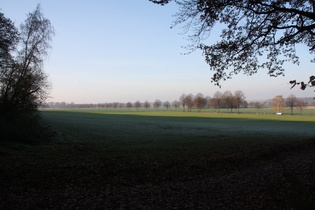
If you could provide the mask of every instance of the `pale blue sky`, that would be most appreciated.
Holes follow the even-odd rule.
[[[65,1],[57,0],[1,0],[0,5],[1,11],[18,26],[24,21],[28,12],[33,12],[39,2],[44,14],[51,22],[55,29],[56,33],[52,43],[53,47],[45,63],[45,70],[52,85],[50,101],[83,103],[124,102],[140,100],[154,101],[156,99],[172,101],[179,98],[182,93],[202,93],[211,96],[218,90],[222,92],[226,91],[242,90],[248,100],[258,100],[269,99],[279,94],[285,97],[293,93],[298,97],[313,97],[315,93],[310,88],[303,92],[298,88],[291,90],[288,81],[293,79],[308,80],[309,76],[314,74],[315,64],[308,61],[312,58],[305,47],[300,47],[301,66],[287,63],[286,77],[270,78],[264,70],[258,74],[250,77],[241,74],[222,83],[221,89],[213,85],[210,81],[212,75],[199,50],[187,55],[182,55],[188,52],[182,47],[190,44],[187,40],[187,35],[181,35],[181,28],[169,29],[174,19],[172,15],[176,13],[176,4],[164,6],[155,5],[147,0],[95,0],[91,1],[81,0],[69,0]],[[208,40],[214,40],[219,35],[214,30]]]

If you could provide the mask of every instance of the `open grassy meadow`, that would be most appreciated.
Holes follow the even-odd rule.
[[[238,114],[183,112],[131,112],[92,110],[46,110],[41,112],[43,122],[56,133],[50,143],[38,145],[23,145],[2,142],[0,150],[1,166],[1,184],[0,205],[1,209],[12,207],[16,209],[25,207],[25,201],[29,208],[56,208],[67,209],[71,208],[88,209],[94,208],[117,209],[170,209],[215,208],[242,209],[246,208],[307,209],[314,205],[315,151],[315,116]]]
[[[109,154],[118,155],[122,152],[124,154],[138,155],[148,152],[150,155],[164,153],[160,158],[167,154],[177,152],[181,153],[181,156],[187,154],[204,152],[206,153],[219,151],[220,149],[227,150],[231,148],[236,149],[253,146],[294,142],[314,137],[315,133],[315,116],[294,116],[286,115],[282,116],[272,115],[232,114],[203,113],[173,112],[105,112],[94,110],[86,110],[84,111],[42,111],[44,122],[50,125],[60,132],[61,136],[65,141],[69,140],[79,142],[97,144]]]

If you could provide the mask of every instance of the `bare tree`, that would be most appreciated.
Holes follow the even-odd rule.
[[[238,90],[234,92],[234,104],[238,111],[239,114],[239,109],[242,104],[244,104],[245,100],[245,96],[243,92],[239,90]]]
[[[188,94],[185,98],[184,100],[186,105],[187,105],[188,111],[191,112],[194,104],[193,101],[193,95],[192,94]]]
[[[134,109],[135,107],[138,111],[140,107],[141,109],[141,102],[139,100],[134,103]]]
[[[222,98],[223,102],[226,107],[226,108],[228,112],[229,107],[230,108],[232,112],[234,100],[233,93],[232,95],[231,91],[225,91],[222,96]]]
[[[194,98],[194,108],[195,106],[198,110],[199,113],[200,111],[200,109],[204,108],[207,102],[202,93],[198,93]]]
[[[10,20],[6,18],[0,12],[0,127],[2,132],[0,132],[0,139],[4,139],[21,141],[25,143],[29,143],[46,138],[41,136],[46,135],[38,117],[38,108],[43,107],[48,96],[48,91],[50,86],[43,68],[44,59],[47,55],[52,37],[54,34],[54,30],[49,20],[44,17],[39,6],[33,12],[28,14],[26,19],[18,31]],[[4,132],[5,130],[13,132]]]
[[[153,104],[153,107],[158,110],[159,110],[159,109],[162,104],[162,102],[158,99],[157,98]]]
[[[286,106],[290,108],[291,112],[291,115],[293,115],[293,110],[295,106],[296,108],[297,101],[297,97],[296,99],[295,95],[291,94],[287,99],[286,97],[285,104]]]
[[[151,107],[150,103],[147,101],[146,100],[143,104],[143,106],[147,109]]]
[[[132,108],[132,103],[131,102],[127,102],[126,106],[128,109]]]
[[[179,102],[176,100],[172,102],[172,107],[173,107],[177,110],[179,107]]]
[[[34,12],[28,14],[27,18],[20,28],[19,39],[19,43],[14,53],[15,57],[10,56],[10,65],[4,65],[1,60],[0,87],[0,111],[3,116],[8,115],[12,118],[15,116],[19,117],[33,113],[37,110],[38,107],[42,105],[47,97],[47,91],[49,84],[47,81],[47,77],[43,70],[43,59],[47,54],[48,49],[50,48],[50,42],[54,32],[54,30],[49,20],[45,18],[41,12],[40,6],[37,7]],[[1,32],[3,29],[3,25],[1,25]]]
[[[276,113],[280,113],[283,112],[284,108],[284,100],[282,95],[277,95],[279,96],[275,96],[272,100],[272,108]]]
[[[169,101],[165,101],[163,104],[164,107],[168,110],[171,106],[170,102]]]
[[[222,102],[222,98],[223,96],[221,92],[220,91],[216,91],[213,96],[212,101],[212,106],[215,110],[216,108],[219,114],[220,110]]]
[[[185,102],[186,95],[184,94],[183,93],[180,97],[179,102],[182,106],[183,107],[183,111],[185,112],[186,100]]]

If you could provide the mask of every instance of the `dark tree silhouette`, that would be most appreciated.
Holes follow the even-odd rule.
[[[172,102],[172,107],[175,107],[173,108],[178,109],[180,105],[178,101],[176,100]]]
[[[210,68],[214,73],[212,80],[217,86],[221,80],[229,79],[234,75],[242,72],[248,75],[256,73],[260,69],[268,69],[269,76],[276,76],[284,74],[283,62],[290,61],[298,65],[299,60],[295,50],[296,44],[305,44],[309,49],[309,53],[315,53],[315,0],[292,0],[288,1],[270,0],[236,0],[232,1],[218,0],[175,0],[179,7],[174,25],[184,24],[185,30],[192,32],[191,38],[193,42],[193,49],[201,49],[206,61]],[[221,34],[221,40],[215,43],[210,45],[203,43],[209,36],[216,23],[221,23],[224,28]],[[170,0],[149,0],[154,3],[164,5],[172,1]],[[314,75],[309,84],[314,87],[315,85]],[[304,90],[306,86],[303,83],[299,83]],[[262,56],[264,59],[257,59]],[[292,84],[296,84],[293,80]]]
[[[169,101],[165,101],[163,104],[163,105],[167,110],[171,107],[171,103]]]
[[[33,13],[29,13],[25,22],[21,27],[18,39],[19,42],[14,53],[15,56],[9,56],[10,58],[9,65],[1,65],[0,86],[0,110],[2,116],[8,116],[12,119],[14,116],[19,117],[31,114],[36,111],[39,106],[43,104],[47,96],[47,92],[46,91],[48,87],[47,77],[43,70],[43,58],[47,53],[47,51],[50,47],[50,42],[54,31],[49,20],[44,17],[39,6],[36,9]],[[4,30],[1,23],[1,31]]]
[[[40,125],[37,113],[38,108],[44,104],[48,94],[47,93],[49,86],[46,75],[43,69],[43,62],[48,50],[50,46],[51,39],[54,34],[54,30],[49,20],[43,16],[39,4],[33,12],[28,14],[27,18],[18,31],[10,20],[6,18],[0,12],[0,104],[0,139],[14,140],[23,141],[29,143],[33,143],[41,138],[43,127]]]
[[[11,20],[5,17],[3,13],[0,13],[0,76],[1,82],[0,80],[1,87],[4,83],[3,79],[7,69],[11,67],[9,66],[12,65],[12,60],[11,51],[15,49],[18,42],[18,31]]]
[[[192,94],[188,94],[188,96],[187,94],[184,100],[184,101],[187,106],[188,112],[191,112],[194,104],[194,96]]]
[[[232,93],[230,92],[232,91],[225,91],[222,96],[222,100],[225,106],[226,106],[227,112],[228,112],[229,107],[231,110],[232,111],[234,103],[234,97]]]
[[[245,96],[243,92],[240,90],[238,90],[234,92],[234,104],[237,109],[238,109],[238,113],[239,113],[239,109],[242,104],[244,104],[245,100]]]
[[[291,94],[288,98],[285,99],[285,105],[290,108],[291,112],[291,115],[293,115],[293,111],[294,107],[296,107],[298,99],[297,99],[295,95]]]
[[[206,106],[207,102],[208,101],[204,98],[203,94],[199,93],[194,97],[194,105],[196,109],[197,107],[198,111],[199,113],[200,111],[200,110]]]
[[[220,111],[221,104],[223,103],[223,95],[220,91],[216,91],[213,96],[212,100],[212,104],[211,102],[213,108],[216,109],[217,109],[218,114]]]
[[[126,107],[129,109],[133,107],[131,106],[133,106],[131,102],[127,102]]]
[[[140,107],[141,109],[141,102],[139,100],[134,103],[134,109],[135,107],[138,111]]]
[[[143,106],[147,109],[151,107],[150,103],[147,101],[146,100],[143,104]]]
[[[302,81],[300,82],[295,81],[297,80],[293,80],[289,82],[292,86],[291,85],[291,89],[295,87],[296,85],[300,85],[300,88],[303,90],[305,90],[307,86],[314,87],[315,87],[315,76],[311,76],[309,79],[309,81],[307,83]],[[315,100],[315,97],[314,98]]]
[[[162,102],[158,99],[157,98],[153,104],[153,107],[158,110],[159,110],[160,106],[161,108]]]

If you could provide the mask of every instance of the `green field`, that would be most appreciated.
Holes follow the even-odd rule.
[[[163,159],[183,159],[196,155],[204,154],[208,156],[224,155],[232,155],[238,152],[250,151],[262,147],[286,143],[304,141],[315,137],[315,116],[265,115],[242,114],[171,112],[106,112],[95,110],[79,110],[69,111],[65,110],[63,111],[42,111],[44,122],[50,125],[60,133],[59,137],[61,141],[70,141],[86,143],[90,143],[98,146],[108,157],[111,155],[117,157],[140,159],[146,158]]]
[[[107,148],[114,147],[118,149],[130,150],[139,148],[163,149],[183,147],[184,150],[187,143],[197,146],[202,143],[202,149],[206,143],[210,147],[223,144],[224,145],[249,145],[254,144],[277,143],[284,141],[295,141],[307,138],[312,138],[315,134],[315,116],[295,116],[285,115],[281,116],[273,115],[237,114],[182,112],[106,112],[95,110],[83,110],[65,111],[42,111],[44,122],[54,127],[69,139],[82,142],[91,142],[99,144],[105,144]]]
[[[229,202],[223,205],[233,209],[240,199],[246,200],[242,208],[248,208],[245,203],[251,204],[251,208],[259,204],[266,208],[272,207],[304,209],[314,205],[314,181],[313,164],[308,164],[314,160],[315,116],[283,115],[230,114],[218,113],[192,112],[110,111],[92,110],[49,110],[41,111],[42,121],[55,132],[54,138],[48,143],[33,146],[7,143],[2,143],[0,149],[0,177],[3,181],[0,185],[4,193],[0,194],[0,207],[5,208],[11,205],[17,208],[24,206],[27,196],[36,197],[28,207],[48,208],[66,205],[71,208],[77,208],[75,202],[80,202],[80,208],[89,208],[87,199],[93,194],[92,205],[116,209],[128,206],[136,209],[141,202],[144,209],[153,208],[160,204],[160,209],[181,208],[182,204],[190,208],[201,208],[205,206],[219,207],[223,201],[211,201],[214,192]],[[268,192],[279,188],[285,190],[275,199],[275,195]],[[244,194],[253,193],[250,201]],[[18,201],[10,199],[11,195],[18,196]],[[94,195],[104,195],[107,199],[100,199]],[[223,191],[225,184],[231,195]],[[272,184],[266,188],[264,182]],[[201,191],[192,193],[196,189],[202,189]],[[237,198],[243,193],[245,197]],[[200,196],[206,200],[199,200]]]

